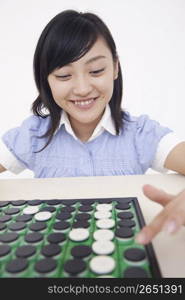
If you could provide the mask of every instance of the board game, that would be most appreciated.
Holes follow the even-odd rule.
[[[10,201],[0,201],[0,278],[10,278],[14,277],[25,278],[39,278],[41,277],[58,278],[78,277],[85,278],[161,278],[162,277],[154,251],[151,242],[148,246],[143,246],[136,243],[134,238],[136,234],[144,225],[144,221],[137,197],[130,197],[128,198],[79,199],[24,200]]]

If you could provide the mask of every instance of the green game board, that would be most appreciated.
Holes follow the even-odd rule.
[[[94,278],[101,277],[130,278],[160,278],[161,274],[159,268],[152,245],[142,246],[136,243],[134,239],[135,234],[144,226],[144,221],[137,198],[108,198],[104,199],[70,199],[36,200],[0,201],[0,278],[14,277],[29,278],[49,277],[62,278],[73,277]]]

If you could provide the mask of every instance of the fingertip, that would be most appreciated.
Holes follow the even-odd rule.
[[[143,234],[141,233],[140,233],[135,237],[135,241],[140,244],[145,244],[145,238]]]
[[[150,241],[149,237],[145,229],[144,229],[138,233],[135,238],[135,241],[140,244],[144,245],[149,243]]]
[[[142,190],[143,188],[143,193],[146,194],[150,193],[156,190],[156,189],[153,185],[149,184],[145,184],[144,186],[143,184]]]
[[[148,184],[144,184],[142,187],[143,189],[152,187],[152,185]]]

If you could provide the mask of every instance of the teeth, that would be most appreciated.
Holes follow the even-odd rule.
[[[85,101],[77,101],[73,102],[76,104],[74,105],[81,105],[82,106],[87,105],[93,102],[95,100],[93,99]]]

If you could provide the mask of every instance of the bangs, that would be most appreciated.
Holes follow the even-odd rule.
[[[70,21],[66,19],[66,22],[61,24],[56,24],[49,33],[47,37],[45,42],[49,42],[46,61],[47,61],[48,70],[48,74],[52,72],[55,69],[60,68],[65,65],[76,61],[85,55],[89,51],[96,41],[99,35],[97,28],[88,21],[80,17]]]

